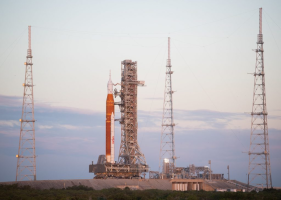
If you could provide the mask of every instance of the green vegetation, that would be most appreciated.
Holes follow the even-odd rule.
[[[184,192],[176,191],[148,190],[140,191],[142,190],[131,190],[127,187],[123,190],[116,188],[107,189],[99,190],[95,190],[89,187],[81,185],[77,186],[69,187],[65,189],[55,189],[43,190],[32,188],[29,186],[19,186],[16,184],[11,185],[0,185],[0,200],[18,200],[16,199],[25,200],[29,200],[38,199],[43,200],[47,199],[62,200],[104,200],[142,200],[153,199],[158,200],[162,199],[171,200],[228,200],[236,199],[259,200],[281,200],[281,190],[276,190],[272,189],[263,191],[258,193],[254,192],[245,193],[239,192],[234,193],[228,192],[223,192],[189,191]]]

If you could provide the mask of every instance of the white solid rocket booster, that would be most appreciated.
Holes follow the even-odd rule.
[[[115,132],[114,127],[114,114],[112,111],[111,120],[111,163],[114,163],[115,158],[113,157],[115,157],[114,154],[114,139],[115,141],[114,136],[114,130]]]

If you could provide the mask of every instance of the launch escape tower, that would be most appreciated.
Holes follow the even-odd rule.
[[[263,45],[262,22],[262,7],[259,10],[259,33],[257,37],[256,62],[255,68],[254,79],[254,87],[253,96],[251,127],[250,146],[248,154],[249,155],[248,178],[248,185],[254,184],[260,187],[271,188],[272,186],[269,146],[268,133],[267,114],[268,116],[266,105],[265,75],[264,68],[264,62],[263,51],[264,53]]]
[[[176,156],[175,155],[174,131],[174,129],[175,124],[173,117],[173,100],[172,96],[174,92],[172,89],[172,77],[173,71],[171,71],[170,47],[170,36],[168,39],[168,56],[166,68],[166,75],[165,82],[164,99],[163,108],[162,125],[161,138],[160,151],[159,170],[160,174],[162,169],[162,178],[169,178],[173,177],[174,173]]]
[[[133,165],[137,164],[146,165],[146,162],[144,154],[142,154],[139,146],[137,140],[137,132],[138,128],[137,117],[137,86],[143,86],[145,81],[137,81],[137,62],[133,62],[130,60],[125,60],[121,62],[121,89],[119,93],[115,88],[115,97],[119,95],[122,101],[114,104],[119,105],[121,114],[121,118],[119,121],[121,125],[121,141],[118,160],[120,164],[133,164]]]
[[[35,130],[34,109],[33,86],[33,81],[32,68],[33,64],[32,61],[31,38],[31,26],[28,26],[28,47],[25,65],[26,66],[25,75],[25,81],[23,85],[24,89],[22,111],[22,116],[20,120],[21,124],[20,133],[18,153],[16,156],[17,160],[16,181],[27,180],[36,180],[36,167],[35,144]]]

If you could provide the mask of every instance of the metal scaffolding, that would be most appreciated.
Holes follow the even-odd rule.
[[[143,86],[145,81],[137,81],[137,62],[133,62],[130,60],[125,60],[121,62],[121,91],[119,92],[115,88],[114,93],[115,97],[120,96],[122,102],[116,102],[115,105],[119,105],[120,110],[121,114],[121,119],[117,120],[121,123],[121,141],[118,160],[119,164],[125,164],[138,165],[136,164],[146,165],[146,162],[144,154],[142,154],[139,146],[137,140],[137,132],[138,128],[137,117],[137,86]]]
[[[266,102],[265,78],[264,67],[264,62],[263,51],[264,53],[263,45],[262,22],[262,7],[259,10],[259,33],[257,37],[256,62],[254,77],[254,85],[253,100],[252,109],[251,116],[252,114],[251,127],[250,146],[248,154],[249,155],[248,176],[248,185],[252,184],[260,187],[271,188],[272,186],[269,146],[268,135],[267,113]]]
[[[25,64],[26,68],[25,73],[25,81],[23,85],[24,89],[22,111],[22,116],[20,120],[21,124],[20,133],[18,153],[16,156],[17,158],[17,162],[16,181],[27,180],[36,180],[36,166],[35,143],[35,129],[34,110],[33,87],[33,81],[32,68],[33,64],[32,61],[31,38],[31,25],[28,28],[28,47],[26,60]]]
[[[174,173],[176,156],[175,155],[174,131],[174,129],[175,124],[173,117],[173,100],[172,96],[174,92],[172,89],[172,79],[171,75],[174,73],[171,70],[170,47],[170,36],[168,39],[168,56],[166,68],[166,75],[165,82],[164,99],[163,110],[162,123],[161,140],[160,149],[159,172],[162,171],[162,179],[165,175],[166,178],[173,177]]]
[[[145,173],[149,171],[149,167],[146,163],[145,156],[141,152],[137,139],[137,132],[138,128],[137,117],[137,86],[144,86],[144,81],[137,81],[137,62],[133,62],[130,60],[125,60],[121,62],[121,83],[113,84],[114,85],[121,85],[121,89],[119,92],[115,87],[114,92],[115,99],[118,95],[122,100],[119,102],[114,102],[114,105],[118,105],[120,109],[121,115],[121,119],[116,119],[113,121],[119,121],[121,128],[121,140],[118,161],[114,163],[106,162],[105,155],[100,155],[99,158],[98,163],[89,165],[89,172],[95,174],[95,179],[114,178],[124,178],[128,179],[135,178],[140,178],[142,173],[145,178]]]

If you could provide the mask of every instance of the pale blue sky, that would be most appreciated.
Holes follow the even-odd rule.
[[[10,86],[0,90],[3,95],[18,95],[22,93],[22,88],[18,87],[23,81],[25,54],[27,47],[27,26],[32,25],[32,46],[34,58],[34,76],[36,100],[46,102],[58,106],[64,106],[102,111],[105,103],[106,90],[102,86],[106,83],[111,68],[114,82],[120,82],[120,61],[126,59],[138,60],[139,74],[139,79],[145,80],[147,87],[139,89],[139,98],[158,98],[163,96],[165,62],[167,55],[167,37],[171,36],[171,55],[174,72],[173,87],[179,93],[175,94],[175,108],[186,109],[204,109],[245,112],[251,109],[253,78],[246,73],[253,72],[255,63],[255,53],[251,50],[256,48],[256,36],[258,32],[258,8],[263,6],[264,14],[263,27],[265,46],[265,59],[268,108],[271,112],[278,109],[278,101],[281,95],[278,91],[280,70],[281,40],[280,13],[281,1],[140,1],[1,1],[1,45],[0,49],[1,69],[1,84],[6,84]],[[151,100],[139,101],[139,108],[143,110],[153,110],[162,108],[158,103],[148,107]],[[188,97],[188,103],[185,102]]]
[[[212,155],[208,154],[200,161],[191,156],[192,140],[198,140],[207,147],[211,139],[215,147],[218,136],[223,144],[230,138],[238,144],[229,150],[230,155],[242,162],[241,169],[236,171],[237,178],[247,172],[247,155],[240,153],[248,150],[250,131],[250,117],[243,113],[251,111],[253,84],[253,76],[246,74],[254,72],[255,60],[256,37],[258,32],[258,8],[263,7],[263,30],[264,38],[267,103],[269,114],[269,127],[272,131],[274,140],[280,141],[281,125],[280,121],[281,111],[280,101],[281,71],[281,1],[217,1],[78,1],[1,1],[0,2],[0,44],[0,95],[16,98],[22,98],[23,91],[22,84],[24,80],[24,67],[27,45],[27,26],[32,25],[32,37],[34,88],[35,105],[38,109],[35,117],[39,117],[45,113],[38,108],[52,108],[56,114],[65,109],[84,114],[101,123],[88,121],[75,124],[75,113],[70,123],[64,118],[60,124],[50,114],[48,123],[37,120],[37,138],[43,137],[47,141],[59,137],[66,137],[68,132],[58,131],[64,128],[72,131],[73,136],[88,137],[94,132],[102,134],[108,75],[111,69],[113,83],[120,82],[120,66],[123,59],[131,59],[138,62],[138,80],[146,80],[146,86],[138,90],[138,107],[143,116],[150,116],[150,122],[143,120],[139,115],[140,143],[149,140],[157,158],[147,156],[153,171],[157,169],[161,126],[160,128],[165,74],[165,65],[167,57],[167,37],[171,37],[171,56],[174,73],[173,77],[174,101],[176,128],[176,152],[182,152],[181,147],[185,147],[186,155],[181,155],[180,165],[205,165]],[[7,108],[21,106],[21,101],[11,101],[18,105],[11,105],[1,97],[1,130],[3,141],[14,141],[18,144],[19,128],[16,122],[22,114],[16,112],[7,117]],[[281,167],[280,161],[274,160],[274,156],[281,153],[280,146],[270,139],[271,149],[273,170]],[[228,163],[222,155],[218,172],[222,172]],[[3,145],[0,154],[12,162],[14,158],[5,153]],[[209,112],[217,113],[212,121],[203,117]],[[10,144],[13,157],[17,151],[17,145]],[[80,135],[81,131],[75,127],[86,126],[85,135]],[[14,180],[15,173],[11,173],[5,180]],[[220,137],[218,133],[229,133],[229,138]],[[281,185],[281,176],[277,180],[273,178],[273,182]],[[89,162],[98,157],[84,156]],[[208,149],[197,150],[201,155]],[[184,117],[190,113],[195,112],[195,116]],[[235,117],[226,118],[226,112]],[[95,156],[102,154],[104,150],[95,153]],[[46,150],[43,144],[41,154]],[[64,178],[73,178],[70,174]],[[223,147],[216,147],[220,151]],[[56,152],[55,145],[52,150]]]

